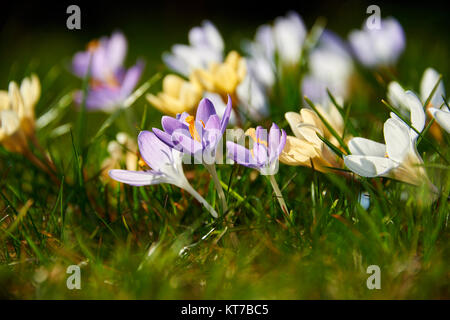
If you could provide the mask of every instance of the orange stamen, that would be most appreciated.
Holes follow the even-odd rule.
[[[192,137],[195,140],[199,142],[201,142],[200,137],[196,128],[195,127],[195,118],[192,116],[188,116],[185,120],[189,125],[189,131]],[[201,122],[204,128],[205,126],[202,120]]]

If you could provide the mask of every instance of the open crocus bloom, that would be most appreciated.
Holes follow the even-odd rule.
[[[41,89],[39,80],[35,74],[29,78],[25,78],[22,82],[19,88],[15,82],[10,82],[8,91],[0,90],[0,142],[8,151],[23,153],[27,148],[27,139],[32,138],[35,132],[35,117],[34,108],[40,96]]]
[[[280,157],[281,162],[289,165],[310,167],[313,165],[315,169],[325,172],[327,167],[335,167],[339,166],[336,159],[336,155],[331,151],[317,135],[317,133],[324,137],[339,148],[339,143],[331,134],[314,111],[307,108],[301,108],[300,113],[292,112],[285,113],[285,117],[289,124],[295,136],[288,136],[286,145]],[[343,127],[343,120],[341,115],[335,106],[330,103],[327,110],[320,106],[316,106],[320,113],[335,130],[340,135],[342,135]]]
[[[417,132],[411,128],[392,113],[391,118],[386,121],[384,125],[384,132],[385,144],[378,143],[368,139],[358,137],[351,139],[348,145],[352,155],[345,156],[344,161],[347,167],[354,172],[365,177],[373,177],[382,176],[394,178],[412,184],[418,185],[428,180],[425,170],[420,166],[423,162],[416,148]],[[425,125],[425,115],[420,101],[416,95],[409,91],[406,94],[406,103],[408,104],[411,115],[411,124],[418,132],[422,131]]]
[[[247,130],[246,135],[251,137],[250,150],[243,146],[230,141],[227,142],[227,154],[229,158],[241,165],[256,169],[263,175],[274,175],[278,170],[278,164],[279,157],[285,146],[286,142],[286,135],[285,131],[281,129],[273,122],[268,135],[266,130],[259,126],[255,129],[251,128]]]
[[[187,180],[184,174],[182,164],[182,154],[178,151],[164,143],[153,133],[148,131],[143,131],[139,134],[138,141],[139,149],[141,156],[145,162],[151,169],[147,171],[141,171],[121,170],[117,169],[109,171],[109,174],[114,180],[135,186],[141,186],[158,184],[162,183],[166,183],[174,185],[187,191],[206,207],[214,217],[217,217],[217,213],[192,187]]]
[[[126,55],[127,47],[126,39],[122,33],[116,31],[110,38],[104,37],[99,40],[94,40],[89,43],[86,51],[75,54],[72,63],[73,72],[79,77],[83,78],[90,74],[90,83],[88,89],[86,100],[86,105],[89,110],[96,110],[111,111],[118,107],[121,107],[132,92],[136,85],[141,75],[144,66],[141,61],[127,70],[122,66]],[[75,99],[79,104],[83,100],[82,92],[77,92]]]
[[[364,66],[372,68],[375,67],[394,65],[405,47],[405,36],[402,28],[398,21],[393,18],[382,19],[380,28],[370,29],[365,21],[363,30],[354,30],[349,35],[349,40],[356,57]]]
[[[166,65],[173,70],[186,77],[187,77],[196,69],[205,69],[213,62],[219,63],[223,58],[224,42],[219,32],[214,25],[214,24],[209,21],[204,21],[201,26],[192,28],[189,32],[189,45],[177,44],[172,47],[172,52],[163,54],[163,59]]]
[[[164,131],[154,128],[153,131],[157,136],[169,146],[177,149],[182,152],[193,156],[199,163],[213,164],[216,158],[216,152],[229,121],[232,108],[232,101],[228,95],[228,104],[221,120],[217,114],[213,103],[208,99],[202,99],[198,107],[195,118],[187,113],[180,114],[175,118],[167,116],[162,117],[162,126]]]
[[[443,82],[441,80],[433,95],[430,99],[427,106],[424,107],[446,131],[449,132],[450,122],[449,110],[445,103],[445,90]],[[402,114],[407,115],[410,111],[406,92],[400,84],[394,81],[388,85],[388,99],[392,106],[396,107]],[[439,79],[439,75],[437,71],[432,68],[427,68],[422,77],[420,85],[420,92],[421,102],[424,104],[432,92]],[[430,131],[439,141],[441,138],[441,133],[438,127],[433,124],[430,129]]]
[[[162,91],[156,95],[150,94],[146,96],[147,100],[158,109],[165,114],[174,115],[184,112],[192,112],[198,104],[202,96],[202,88],[198,81],[194,78],[187,81],[177,75],[169,74],[163,80],[162,87]]]

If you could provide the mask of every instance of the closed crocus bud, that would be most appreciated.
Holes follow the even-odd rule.
[[[195,109],[202,97],[202,88],[196,79],[193,76],[189,82],[178,76],[170,74],[163,78],[162,91],[156,95],[150,94],[146,96],[147,100],[158,109],[165,114],[174,115],[185,112],[190,112]]]

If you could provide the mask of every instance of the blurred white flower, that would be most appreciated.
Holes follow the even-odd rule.
[[[176,44],[172,47],[172,53],[163,53],[163,59],[167,66],[176,72],[187,77],[190,75],[193,70],[200,68],[206,69],[211,62],[220,62],[223,60],[224,42],[219,32],[212,22],[208,21],[204,21],[201,26],[195,27],[190,30],[188,36],[190,45]]]
[[[363,30],[353,30],[349,35],[349,40],[355,55],[362,65],[371,68],[394,65],[405,47],[405,37],[403,29],[397,20],[391,17],[381,20],[381,29],[368,29],[366,22],[364,25]]]
[[[286,16],[276,18],[273,27],[273,34],[275,46],[282,65],[296,65],[300,59],[303,47],[303,43],[306,37],[306,28],[300,16],[295,12],[290,11]]]
[[[330,91],[336,99],[346,99],[348,95],[350,78],[353,72],[353,62],[347,48],[342,40],[336,35],[326,29],[320,37],[317,47],[312,50],[309,56],[309,71],[304,77],[302,83],[302,93],[315,103],[320,104],[324,106],[328,105],[329,99],[326,89]]]

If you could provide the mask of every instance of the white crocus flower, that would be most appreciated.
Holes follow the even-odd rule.
[[[416,148],[416,144],[418,133],[407,125],[394,114],[392,113],[391,118],[386,121],[384,125],[384,132],[385,144],[379,143],[368,139],[357,137],[350,140],[349,147],[351,154],[344,157],[344,161],[347,167],[352,171],[364,177],[376,177],[381,176],[394,178],[412,184],[418,185],[428,180],[426,173],[421,165],[423,162]],[[411,124],[418,132],[422,131],[425,125],[425,114],[421,103],[417,96],[408,90],[405,95],[405,103],[407,104],[411,114]]]
[[[201,26],[192,28],[189,32],[189,45],[177,44],[172,47],[172,53],[163,53],[163,59],[167,66],[178,73],[187,77],[196,69],[206,69],[211,62],[220,62],[223,60],[224,42],[219,32],[212,22],[208,21],[204,21]]]
[[[438,85],[433,95],[426,106],[427,111],[432,115],[442,128],[448,132],[450,132],[450,111],[445,104],[445,89],[442,80]],[[406,96],[406,92],[400,84],[394,81],[388,85],[388,94],[387,92],[388,99],[392,106],[396,107],[405,116],[409,111],[409,105],[404,101],[407,101]],[[434,68],[427,68],[422,77],[420,85],[420,94],[422,105],[426,102],[439,79],[439,74]]]
[[[427,105],[427,109],[443,129],[450,133],[450,112],[449,108],[445,105],[445,101],[443,97],[445,97],[445,90],[444,85],[441,80],[434,94]],[[421,81],[420,88],[421,97],[423,101],[426,100],[431,93],[439,78],[438,72],[432,68],[425,69],[425,71]]]

